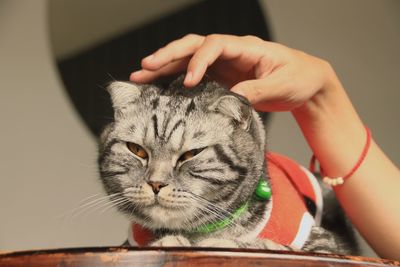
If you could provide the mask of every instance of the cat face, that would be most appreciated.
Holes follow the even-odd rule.
[[[263,171],[264,149],[264,131],[257,114],[244,99],[231,93],[214,82],[203,83],[192,89],[184,89],[180,81],[175,81],[168,90],[151,85],[135,85],[130,83],[114,82],[109,87],[115,113],[115,121],[105,129],[100,142],[99,168],[103,184],[112,201],[133,220],[151,229],[189,229],[226,217],[246,201],[251,195]]]

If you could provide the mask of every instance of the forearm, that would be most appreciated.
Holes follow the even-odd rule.
[[[378,254],[382,257],[400,259],[400,195],[398,191],[400,187],[400,173],[398,169],[384,154],[373,140],[366,157],[360,167],[343,185],[335,187],[336,194],[346,213],[357,228]],[[366,143],[366,134],[365,127],[358,116],[334,72],[329,67],[327,73],[329,78],[323,89],[304,105],[292,111],[306,139],[324,170],[325,174],[330,177],[344,176],[356,163]]]

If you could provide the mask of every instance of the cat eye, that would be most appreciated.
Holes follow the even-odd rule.
[[[127,146],[130,151],[137,156],[143,159],[147,159],[148,157],[148,155],[146,151],[139,145],[134,143],[128,142],[127,141]]]
[[[199,148],[201,149],[196,149],[190,150],[182,154],[178,160],[179,161],[183,162],[184,161],[188,160],[192,158],[198,154],[205,149],[203,148]]]

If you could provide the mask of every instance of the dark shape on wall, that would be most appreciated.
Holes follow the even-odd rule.
[[[153,52],[160,47],[175,39],[179,38],[189,33],[195,33],[205,35],[212,33],[222,33],[240,35],[253,35],[258,36],[266,40],[270,40],[270,34],[266,26],[266,21],[257,0],[209,0],[200,2],[124,34],[115,37],[90,49],[58,62],[58,66],[67,92],[74,106],[94,135],[98,136],[104,126],[111,120],[113,115],[108,94],[104,89],[111,80],[128,80],[130,72],[139,68],[141,58]]]

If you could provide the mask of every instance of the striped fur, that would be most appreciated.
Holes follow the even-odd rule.
[[[217,221],[228,216],[251,198],[260,177],[269,178],[264,169],[265,135],[263,125],[258,115],[251,107],[247,100],[230,92],[214,82],[203,82],[195,88],[188,90],[182,87],[182,79],[178,79],[166,89],[152,85],[139,85],[122,82],[114,82],[109,87],[115,114],[115,121],[106,128],[101,136],[99,154],[99,166],[101,178],[106,192],[111,195],[119,193],[120,203],[117,207],[132,220],[155,232],[158,238],[152,245],[182,246],[187,245],[202,246],[249,247],[287,250],[288,248],[267,240],[246,240],[240,239],[260,223],[266,211],[266,203],[250,200],[249,209],[231,225],[225,229],[211,234],[194,234],[190,231],[204,224]],[[138,144],[146,150],[148,158],[142,159],[131,152],[127,147],[127,142]],[[194,149],[203,149],[200,153],[185,162],[179,160],[184,153]],[[164,185],[156,195],[151,188],[150,182],[156,182]],[[326,244],[332,247],[336,244]]]

